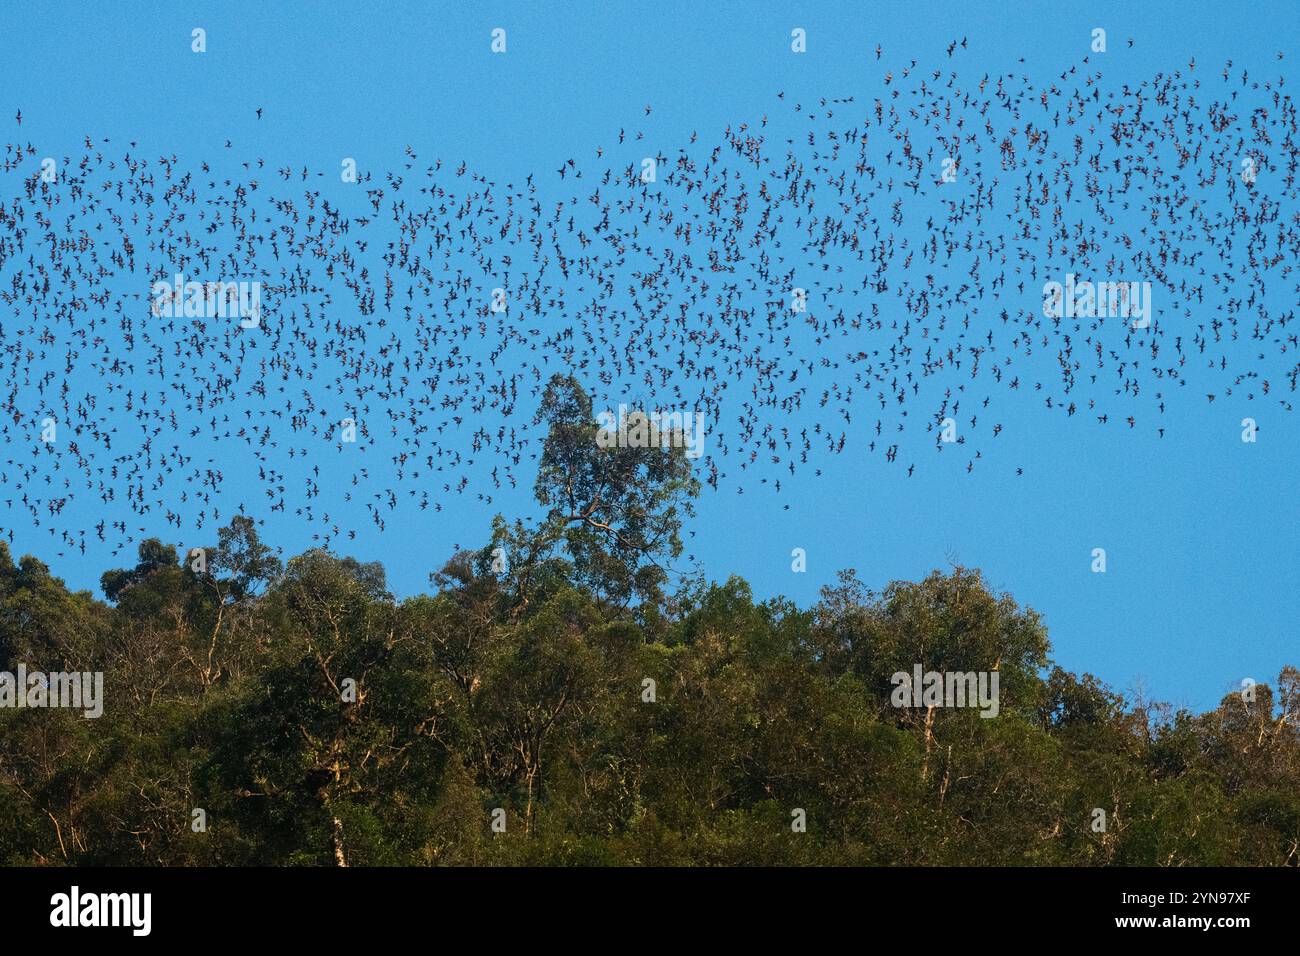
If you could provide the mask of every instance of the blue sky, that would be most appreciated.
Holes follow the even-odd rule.
[[[396,3],[375,14],[355,4],[255,2],[196,3],[113,5],[42,3],[8,8],[0,27],[0,138],[32,141],[42,154],[73,153],[85,137],[138,142],[144,155],[176,154],[182,164],[223,163],[227,139],[238,157],[335,171],[345,155],[375,173],[398,167],[408,144],[425,160],[463,161],[490,178],[516,181],[535,173],[543,191],[558,188],[554,171],[570,156],[595,163],[594,148],[614,149],[619,129],[645,130],[646,141],[669,156],[695,133],[713,143],[724,129],[776,111],[779,90],[791,101],[876,94],[883,69],[919,62],[970,73],[1016,70],[1048,80],[1087,54],[1092,27],[1107,28],[1111,50],[1094,61],[1116,85],[1184,67],[1192,57],[1214,70],[1228,59],[1262,77],[1287,73],[1300,58],[1295,8],[1245,14],[1211,3],[790,4],[786,3]],[[743,575],[761,596],[783,594],[805,605],[846,566],[876,588],[960,560],[1044,615],[1059,663],[1176,704],[1206,709],[1246,677],[1271,681],[1284,663],[1300,663],[1290,572],[1299,559],[1300,424],[1277,406],[1235,398],[1209,405],[1184,393],[1172,404],[1163,441],[1140,429],[1099,428],[1003,400],[1006,429],[984,465],[967,476],[964,457],[920,449],[914,479],[852,441],[845,453],[815,462],[823,477],[800,476],[780,498],[751,484],[703,494],[690,547],[709,576]],[[382,559],[398,594],[416,593],[455,545],[478,546],[497,510],[512,516],[530,506],[525,488],[485,504],[467,494],[375,534],[362,513],[354,519],[359,537],[342,548],[360,559]],[[123,560],[104,552],[53,558],[48,537],[23,525],[19,514],[14,551],[36,553],[73,586],[95,587],[100,571]],[[310,545],[313,527],[282,518],[268,521],[264,536],[292,554]],[[232,459],[228,501],[253,500],[254,482]],[[808,30],[808,54],[791,56],[788,35],[795,26]],[[492,56],[488,34],[496,26],[508,29],[508,54]],[[1240,419],[1258,417],[1260,441],[1242,444]],[[192,28],[207,29],[209,53],[190,53]],[[1108,573],[1091,574],[1091,550],[1107,549]],[[962,36],[970,42],[960,61],[948,61],[944,49]],[[790,552],[807,550],[808,572],[792,574]],[[637,145],[621,161],[635,162],[647,149]],[[325,498],[341,491],[326,475]],[[21,134],[11,119],[22,108]]]

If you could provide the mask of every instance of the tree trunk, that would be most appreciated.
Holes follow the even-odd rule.
[[[533,807],[535,783],[538,773],[539,768],[536,763],[532,763],[526,772],[527,792],[527,798],[525,816],[525,833],[530,834],[533,817]]]
[[[334,855],[337,867],[348,867],[342,843],[342,832],[343,826],[341,821],[337,816],[333,816],[333,839]]]
[[[925,739],[925,753],[921,775],[922,780],[928,780],[930,755],[933,747],[933,727],[935,711],[934,705],[927,707],[924,727]]]

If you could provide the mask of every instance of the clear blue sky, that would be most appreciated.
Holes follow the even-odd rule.
[[[1300,60],[1296,6],[1234,8],[1215,3],[580,3],[402,3],[377,5],[230,1],[217,3],[35,4],[7,7],[0,29],[0,139],[33,142],[41,155],[74,154],[85,137],[138,142],[144,155],[176,154],[182,164],[221,163],[228,138],[238,157],[335,171],[345,155],[377,175],[399,166],[408,143],[424,160],[465,161],[489,178],[518,181],[533,172],[544,190],[557,188],[555,170],[570,156],[594,163],[595,147],[614,148],[619,128],[643,130],[652,147],[670,156],[695,133],[711,144],[727,128],[776,110],[778,90],[792,100],[877,95],[882,71],[911,61],[946,69],[948,43],[968,36],[962,74],[1016,69],[1047,80],[1086,55],[1092,27],[1107,28],[1111,51],[1093,60],[1116,85],[1184,67],[1193,58],[1215,71],[1228,59],[1262,77],[1288,73]],[[1003,398],[1000,414],[1008,429],[970,476],[964,457],[917,450],[918,474],[910,480],[854,439],[844,453],[814,462],[824,476],[800,475],[779,498],[746,481],[746,493],[704,491],[690,546],[709,576],[743,575],[760,596],[783,594],[805,605],[846,566],[872,586],[920,576],[954,557],[1043,614],[1060,664],[1095,673],[1122,691],[1140,682],[1151,697],[1206,709],[1246,677],[1270,682],[1284,663],[1300,664],[1293,575],[1300,553],[1300,421],[1274,404],[1180,394],[1169,411],[1164,441],[1145,431],[1094,427]],[[444,511],[412,513],[377,535],[359,508],[350,522],[360,534],[340,550],[384,562],[396,593],[416,593],[456,545],[479,546],[495,511],[513,515],[529,506],[524,490],[484,504],[470,494],[446,501]],[[104,551],[53,557],[50,539],[17,514],[15,551],[36,553],[73,586],[94,588],[101,570],[128,561]],[[310,546],[313,528],[283,517],[269,520],[263,535],[290,554]],[[255,497],[255,483],[232,458],[224,513]],[[1262,436],[1254,446],[1240,442],[1240,419],[1258,417]],[[508,30],[508,55],[491,56],[488,33],[498,25]],[[207,29],[209,52],[200,58],[189,51],[192,27]],[[808,30],[808,54],[789,54],[791,28]],[[1109,553],[1105,576],[1089,571],[1095,546]],[[792,574],[790,551],[807,549],[808,572]],[[95,514],[90,502],[73,505],[69,516]],[[632,163],[648,150],[638,145],[619,160]],[[15,179],[8,177],[0,200],[12,199]],[[148,531],[174,541],[178,535],[161,526]],[[327,500],[341,489],[321,481]]]

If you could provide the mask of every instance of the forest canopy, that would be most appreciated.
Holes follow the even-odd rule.
[[[10,865],[1300,865],[1300,673],[1293,666],[1200,715],[1120,694],[1056,664],[1040,617],[962,566],[871,589],[848,569],[807,609],[780,598],[759,601],[739,576],[713,583],[671,570],[698,486],[683,447],[617,447],[598,442],[590,400],[574,380],[556,377],[537,414],[548,435],[538,466],[536,516],[496,519],[482,548],[452,554],[431,577],[431,593],[396,600],[379,565],[315,549],[282,562],[248,516],[235,517],[208,546],[186,555],[156,539],[141,543],[135,566],[105,572],[101,597],[68,589],[37,557],[14,558],[0,541],[0,672],[103,674],[102,717],[69,708],[0,706],[0,861]],[[976,706],[898,706],[897,674],[997,674],[997,715]]]

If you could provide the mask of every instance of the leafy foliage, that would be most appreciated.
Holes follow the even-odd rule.
[[[104,573],[105,602],[66,589],[39,560],[0,549],[0,669],[103,671],[105,715],[92,721],[71,710],[0,709],[0,860],[10,864],[315,865],[706,864],[1300,865],[1300,672],[1290,666],[1249,700],[1235,693],[1201,716],[1120,696],[1092,678],[1056,667],[1040,618],[963,567],[870,591],[849,570],[808,610],[781,599],[758,601],[740,578],[708,585],[668,574],[696,486],[683,457],[660,449],[599,448],[592,440],[591,404],[572,380],[555,379],[541,413],[551,432],[537,482],[540,522],[498,520],[484,549],[456,554],[433,577],[434,593],[395,600],[380,567],[314,549],[281,565],[243,516],[221,531],[203,569],[156,540],[142,544],[136,567]],[[996,671],[1000,677],[1000,713],[988,720],[973,708],[894,707],[890,676],[919,664],[927,671]],[[806,832],[792,831],[793,811],[806,815]]]

